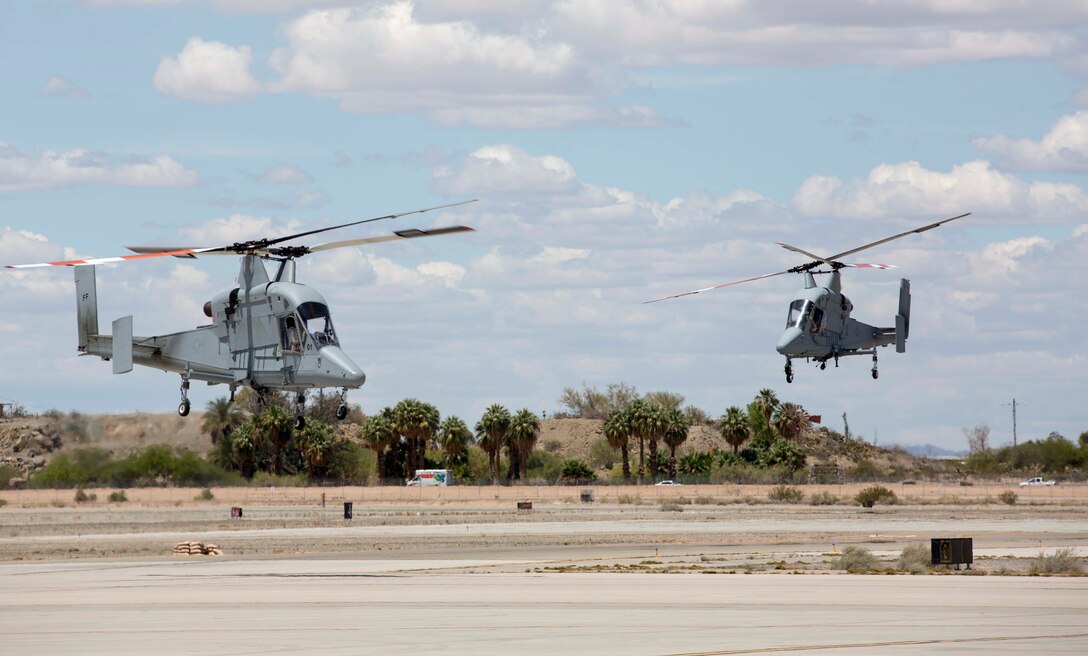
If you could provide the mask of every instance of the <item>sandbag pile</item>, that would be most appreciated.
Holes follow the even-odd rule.
[[[194,556],[201,555],[222,556],[223,552],[219,545],[194,541],[179,542],[174,548],[173,553],[174,556]]]

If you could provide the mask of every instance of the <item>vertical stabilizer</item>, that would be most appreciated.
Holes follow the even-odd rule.
[[[898,313],[896,317],[896,351],[901,353],[905,352],[905,343],[909,335],[910,311],[911,304],[910,283],[908,279],[901,279]]]
[[[78,350],[86,351],[90,336],[99,335],[98,310],[96,288],[95,267],[90,265],[74,266],[77,302]]]
[[[112,365],[114,374],[120,374],[127,373],[133,370],[133,319],[131,315],[115,320],[112,324]]]

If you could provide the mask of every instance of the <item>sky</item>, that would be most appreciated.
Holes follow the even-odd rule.
[[[1088,191],[1088,2],[945,0],[789,2],[779,0],[353,1],[323,0],[40,0],[0,5],[0,265],[121,254],[128,245],[214,246],[475,198],[478,203],[322,235],[320,241],[385,234],[394,229],[464,224],[476,232],[331,251],[300,260],[298,277],[328,299],[345,350],[368,374],[367,384],[348,397],[369,413],[413,396],[474,423],[491,402],[552,414],[563,389],[623,382],[643,391],[672,390],[715,417],[769,387],[839,431],[846,413],[852,433],[877,442],[965,447],[965,430],[985,423],[996,446],[1012,441],[1011,400],[1016,399],[1019,440],[1088,431]],[[176,375],[143,368],[116,377],[100,359],[77,357],[71,270],[0,271],[0,398],[36,411],[171,412],[180,395]],[[784,276],[650,305],[659,296],[787,269],[804,261],[775,242],[829,255],[966,211],[971,217],[861,253],[852,262],[892,263],[899,268],[846,270],[843,286],[861,322],[893,326],[900,277],[911,279],[914,312],[906,354],[882,348],[879,381],[869,377],[869,357],[847,358],[824,372],[800,361],[788,386],[775,347],[801,278]],[[203,302],[235,285],[237,263],[230,258],[168,259],[98,267],[101,324],[131,313],[138,336],[168,333],[200,326]],[[195,383],[189,397],[198,409],[227,390]]]

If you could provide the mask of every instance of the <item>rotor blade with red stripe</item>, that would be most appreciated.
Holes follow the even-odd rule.
[[[136,260],[169,256],[178,257],[185,257],[218,250],[218,248],[187,248],[160,252],[141,253],[134,255],[119,256],[102,258],[90,258],[50,262],[15,265],[4,265],[8,269],[22,269],[46,267],[68,267],[88,265],[95,265],[126,262]]]

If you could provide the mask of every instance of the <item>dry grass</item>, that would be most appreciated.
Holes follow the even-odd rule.
[[[860,547],[852,546],[847,546],[843,551],[841,555],[831,561],[831,567],[834,569],[844,570],[851,573],[864,573],[873,571],[879,568],[879,562],[875,556],[867,550]]]
[[[930,549],[923,544],[919,543],[909,545],[903,549],[898,559],[898,566],[900,570],[907,572],[913,575],[919,574],[923,574],[929,571],[931,567],[931,559],[932,555]]]
[[[1085,574],[1082,559],[1076,556],[1076,551],[1071,548],[1060,548],[1050,555],[1042,551],[1032,562],[1029,573],[1033,575],[1070,575],[1077,576]]]

